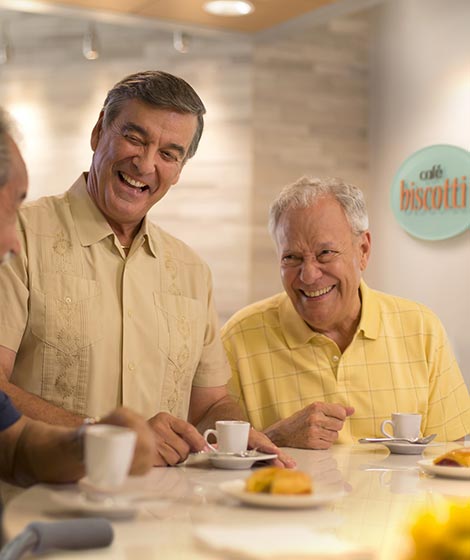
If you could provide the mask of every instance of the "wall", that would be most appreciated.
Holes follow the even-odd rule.
[[[389,189],[394,175],[403,160],[418,149],[433,144],[447,143],[470,149],[470,35],[467,28],[470,17],[470,3],[466,0],[395,0],[375,10],[374,31],[371,67],[371,113],[370,124],[371,150],[370,154],[371,174],[369,197],[373,243],[372,257],[367,276],[371,284],[375,287],[423,302],[433,309],[441,318],[448,332],[468,384],[470,379],[470,230],[447,241],[427,242],[413,238],[400,229],[391,212],[389,202]]]

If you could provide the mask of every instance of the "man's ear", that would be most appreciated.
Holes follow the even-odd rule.
[[[361,234],[360,249],[361,250],[360,265],[361,271],[365,270],[367,266],[370,254],[371,248],[371,236],[368,230]]]
[[[98,145],[99,138],[101,134],[103,124],[104,112],[105,111],[101,111],[98,120],[93,128],[91,135],[90,144],[93,151],[93,153],[96,149]]]

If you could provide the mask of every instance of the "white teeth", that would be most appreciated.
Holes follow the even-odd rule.
[[[304,290],[305,295],[309,297],[317,297],[321,295],[325,294],[332,290],[333,286],[330,286],[316,291],[310,292],[308,292]]]
[[[121,174],[125,181],[135,188],[143,188],[147,186],[146,184],[139,181],[135,180],[123,172],[121,172]]]

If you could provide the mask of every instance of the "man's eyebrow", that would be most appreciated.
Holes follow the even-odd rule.
[[[149,136],[147,130],[141,126],[137,124],[130,122],[128,122],[123,125],[122,130],[124,132],[130,132],[128,131],[136,132],[142,136],[146,138]]]
[[[184,157],[185,155],[185,151],[184,147],[178,144],[172,143],[171,143],[164,147],[166,148],[178,152],[181,157]]]
[[[122,130],[124,132],[135,132],[141,135],[143,138],[148,139],[149,135],[146,129],[136,123],[128,122],[123,125]],[[168,144],[164,147],[167,149],[176,151],[181,157],[185,157],[186,152],[185,148],[181,145],[173,143]]]

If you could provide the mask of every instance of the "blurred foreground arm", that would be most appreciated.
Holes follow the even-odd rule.
[[[37,482],[73,482],[84,476],[83,451],[83,430],[76,430],[50,425],[23,416],[8,428],[0,432],[0,475],[4,480],[24,486]],[[144,419],[127,409],[119,408],[100,421],[106,423],[129,427],[135,430],[138,436],[131,470],[131,474],[143,474],[151,468],[154,455],[154,440],[152,432]]]

